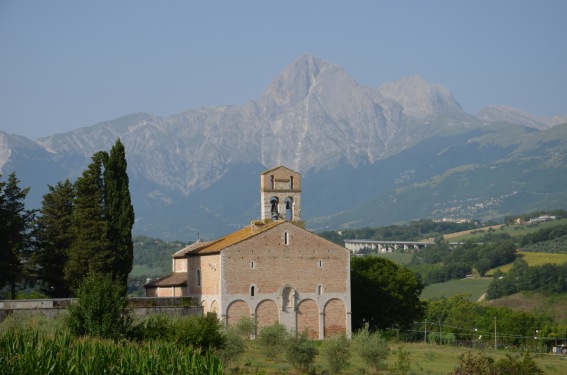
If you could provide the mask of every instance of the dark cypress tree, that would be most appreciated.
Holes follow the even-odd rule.
[[[73,239],[71,228],[73,210],[74,188],[70,181],[66,180],[65,182],[58,182],[55,187],[49,186],[49,192],[44,195],[40,215],[35,222],[34,235],[37,244],[36,257],[38,278],[42,281],[42,290],[46,295],[56,298],[70,297],[71,292],[68,283],[65,278],[64,270],[68,260],[68,255]]]
[[[12,300],[16,298],[16,287],[19,282],[27,281],[27,277],[30,273],[28,260],[30,255],[31,245],[31,239],[30,232],[34,218],[35,210],[26,210],[24,201],[29,191],[29,188],[22,189],[18,186],[19,182],[14,172],[10,174],[7,182],[0,184],[2,190],[0,194],[0,287],[3,287],[7,282],[10,286],[10,292]]]
[[[129,189],[129,179],[127,173],[127,164],[125,154],[125,149],[119,138],[111,149],[108,157],[105,162],[104,180],[105,184],[106,212],[108,223],[108,239],[113,250],[112,258],[113,260],[112,272],[115,279],[119,281],[126,292],[127,286],[127,278],[132,269],[133,257],[132,229],[134,222],[134,211],[131,201]]]
[[[75,183],[75,196],[72,219],[71,232],[73,236],[73,241],[69,251],[68,261],[65,268],[65,277],[72,290],[76,290],[83,279],[90,273],[98,273],[105,274],[111,272],[112,260],[109,255],[110,244],[108,238],[108,224],[105,206],[105,196],[102,169],[104,163],[108,156],[105,152],[98,152],[92,156],[92,162]]]

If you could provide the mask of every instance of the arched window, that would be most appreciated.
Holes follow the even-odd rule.
[[[283,239],[284,245],[289,245],[289,235],[287,231],[284,231],[283,235]]]
[[[200,269],[197,269],[196,272],[196,283],[197,287],[200,287],[201,285],[201,273]]]
[[[270,177],[270,189],[274,189],[275,188],[274,177],[272,174]]]
[[[253,284],[250,288],[250,296],[254,297],[255,293],[255,287]]]
[[[323,287],[320,283],[317,287],[317,295],[322,295],[323,293]]]
[[[318,267],[321,268],[323,267],[323,263],[322,260],[318,260]]]
[[[290,176],[290,190],[293,190],[294,186],[293,183],[294,183],[293,176]]]

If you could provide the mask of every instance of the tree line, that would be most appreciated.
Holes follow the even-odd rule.
[[[540,266],[534,266],[530,267],[525,260],[518,258],[514,262],[512,267],[506,274],[498,270],[494,273],[494,277],[489,286],[487,292],[487,298],[494,299],[522,292],[538,292],[547,295],[559,294],[567,292],[567,263],[561,264],[544,264]]]
[[[347,229],[339,231],[326,231],[319,233],[319,235],[341,246],[344,246],[344,240],[351,239],[390,240],[416,241],[424,238],[431,237],[441,234],[453,233],[468,230],[480,228],[480,222],[475,221],[460,223],[453,222],[435,221],[428,219],[422,219],[420,220],[412,221],[405,225],[392,225],[374,228],[367,227],[358,229]]]
[[[49,192],[43,196],[40,210],[26,210],[24,202],[30,188],[21,188],[15,172],[11,173],[6,182],[0,182],[0,234],[3,240],[0,244],[0,288],[10,285],[10,298],[15,299],[18,286],[22,288],[29,286],[40,289],[47,296],[57,298],[72,296],[86,276],[90,274],[108,274],[126,290],[127,278],[132,268],[133,256],[132,229],[134,222],[134,211],[131,201],[124,145],[118,139],[109,152],[101,151],[94,154],[88,167],[73,184],[68,179],[53,186],[48,185]]]
[[[470,274],[475,270],[483,277],[489,269],[513,262],[516,256],[516,245],[510,240],[504,240],[491,243],[481,244],[474,243],[469,241],[461,245],[454,249],[450,249],[448,245],[442,238],[438,238],[435,244],[426,248],[419,252],[414,254],[410,263],[409,268],[418,274],[422,282],[427,285],[437,283],[441,283],[453,279],[463,278]]]

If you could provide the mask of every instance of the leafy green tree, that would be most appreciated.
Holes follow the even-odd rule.
[[[412,271],[404,267],[399,266],[390,260],[380,257],[373,257],[355,257],[351,261],[351,281],[352,315],[353,329],[361,329],[367,321],[370,329],[385,329],[397,324],[403,329],[409,327],[415,321],[420,320],[424,313],[425,304],[420,300],[420,295],[423,289],[423,285]]]
[[[345,335],[341,334],[342,335],[335,336],[325,340],[321,347],[321,354],[328,370],[333,374],[338,374],[348,367],[351,356],[351,343]]]
[[[293,367],[303,372],[308,372],[312,370],[316,355],[319,353],[313,341],[309,339],[307,329],[304,332],[294,337],[290,337],[286,346],[286,359]]]
[[[269,326],[264,327],[259,333],[257,341],[260,346],[263,353],[267,358],[271,359],[279,357],[279,355],[285,351],[285,346],[288,340],[289,334],[285,326],[280,323],[276,323]]]
[[[84,277],[90,273],[110,273],[112,259],[108,237],[108,223],[105,206],[104,182],[102,175],[103,162],[107,153],[99,152],[93,155],[91,163],[75,183],[75,194],[71,230],[74,239],[69,251],[69,257],[65,269],[65,277],[72,290],[76,289]]]
[[[63,273],[68,260],[68,253],[73,240],[73,236],[70,230],[73,210],[74,188],[70,181],[66,180],[65,182],[58,182],[55,187],[49,186],[49,192],[44,195],[39,217],[35,220],[34,233],[37,242],[36,257],[35,261],[38,266],[38,277],[42,282],[42,291],[50,297],[60,298],[69,297],[71,293],[69,285]]]
[[[386,360],[387,360],[389,353],[389,349],[388,342],[383,338],[381,336],[379,332],[370,332],[367,323],[363,328],[356,332],[353,338],[352,344],[354,351],[368,367],[372,368],[376,373],[387,368]]]
[[[76,292],[78,301],[69,307],[69,313],[67,322],[70,332],[76,336],[92,336],[111,339],[118,339],[126,337],[132,325],[132,320],[125,310],[127,302],[120,284],[116,282],[108,275],[102,274],[90,273],[87,277],[82,280],[79,287]]]
[[[0,288],[6,284],[10,284],[10,292],[12,300],[16,298],[16,285],[20,282],[24,282],[30,274],[30,262],[28,262],[32,246],[30,233],[35,215],[35,210],[26,210],[24,201],[29,191],[29,188],[22,189],[18,186],[20,181],[17,178],[15,172],[9,175],[7,182],[0,183],[0,267]]]
[[[248,340],[255,335],[257,327],[256,323],[254,318],[247,316],[242,316],[237,322],[234,328],[235,332],[239,334],[242,337]]]
[[[129,189],[129,180],[127,172],[127,165],[124,146],[118,138],[104,162],[104,186],[106,210],[106,217],[108,221],[108,239],[113,252],[109,253],[112,260],[112,273],[115,278],[120,281],[126,291],[128,274],[132,271],[133,258],[133,252],[132,229],[134,222],[134,211],[131,201]]]

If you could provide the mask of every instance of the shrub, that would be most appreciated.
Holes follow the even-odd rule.
[[[113,339],[118,339],[126,336],[132,325],[132,320],[125,310],[127,302],[123,287],[119,282],[113,281],[109,275],[95,274],[89,274],[82,282],[77,291],[78,302],[70,305],[67,325],[71,333],[75,336],[92,336]]]
[[[533,358],[528,352],[525,353],[521,360],[512,357],[511,355],[507,354],[505,358],[496,362],[491,358],[482,353],[476,354],[470,352],[461,356],[459,367],[454,370],[450,375],[481,374],[495,374],[536,375],[540,375],[544,374],[544,371],[538,367]]]
[[[308,372],[312,369],[315,358],[318,353],[318,351],[313,341],[309,340],[307,330],[302,333],[302,334],[289,338],[286,348],[286,360],[296,369],[298,369],[304,372]]]
[[[381,337],[381,335],[377,332],[370,333],[369,331],[368,324],[367,324],[355,334],[352,343],[354,350],[361,359],[365,365],[371,368],[376,372],[387,369],[386,360],[389,354],[389,349],[387,341]]]
[[[279,323],[275,323],[275,324],[265,327],[261,330],[257,340],[261,350],[265,355],[268,359],[278,358],[281,352],[285,351],[285,346],[289,336],[289,334],[285,326]]]
[[[190,317],[176,318],[172,323],[174,335],[174,341],[180,345],[203,349],[221,349],[225,343],[225,338],[222,325],[218,319],[216,313],[209,313],[205,315],[195,315]]]
[[[344,334],[343,334],[325,340],[322,345],[321,350],[324,362],[329,371],[333,374],[339,374],[341,371],[349,366],[349,360],[351,356],[350,346],[350,342]]]
[[[157,314],[155,315],[151,315],[135,325],[131,331],[131,338],[139,340],[157,340],[174,341],[174,328],[172,322],[172,318],[164,314]]]
[[[404,349],[401,345],[396,352],[397,356],[396,360],[394,364],[390,369],[390,374],[395,375],[406,375],[410,373],[411,365],[410,352]]]
[[[256,324],[255,320],[251,317],[247,316],[243,316],[236,322],[235,329],[237,333],[248,340],[256,334]]]
[[[217,356],[219,357],[225,368],[228,368],[229,364],[233,363],[237,359],[242,355],[246,349],[246,343],[239,333],[233,326],[225,330],[225,342],[222,348],[218,349],[216,352]]]

